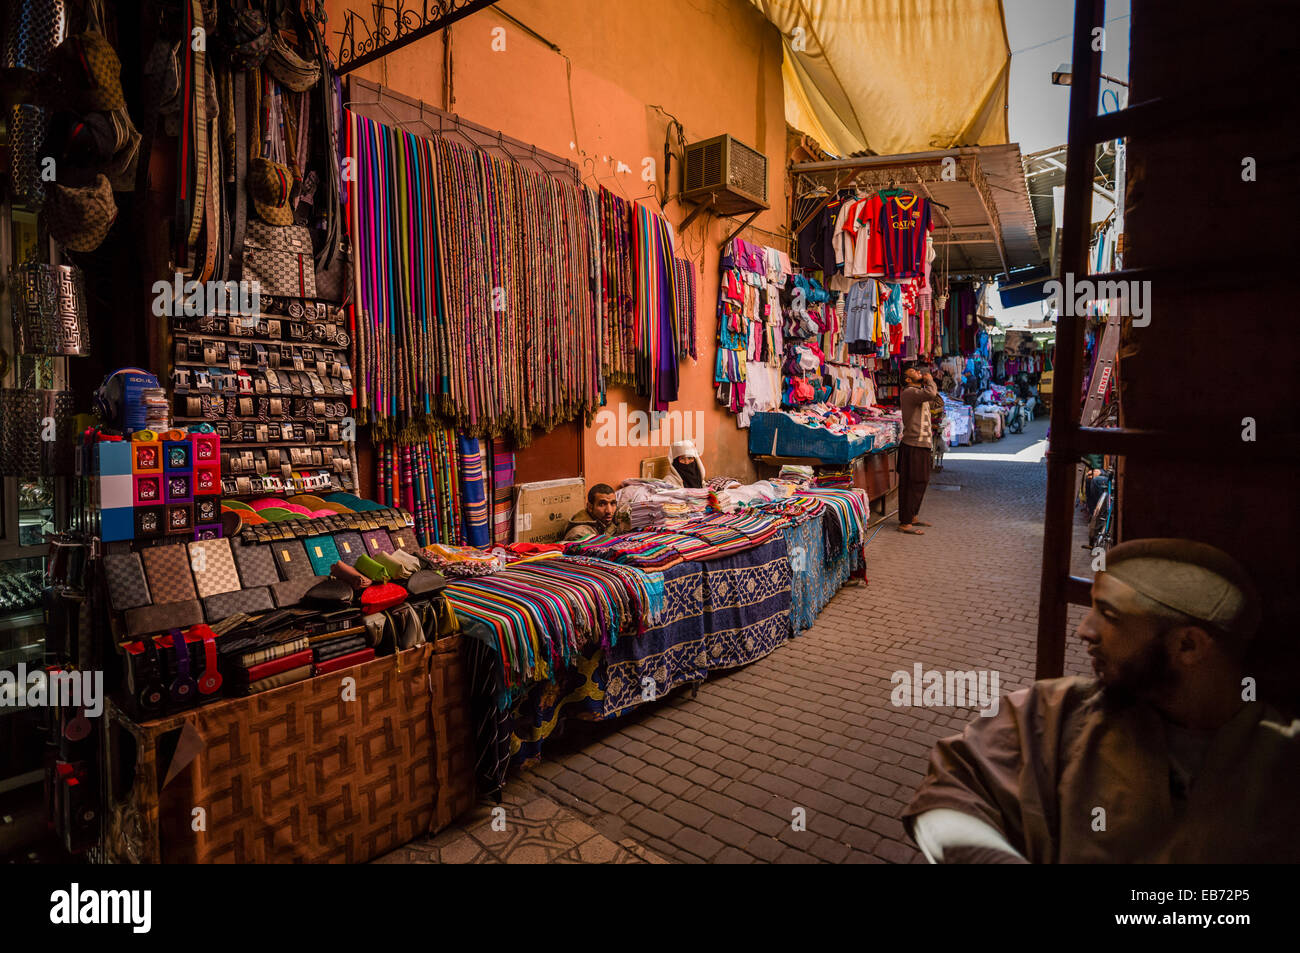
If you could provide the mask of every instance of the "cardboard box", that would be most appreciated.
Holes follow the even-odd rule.
[[[558,480],[517,484],[516,489],[514,542],[555,542],[563,536],[571,516],[585,507],[585,481],[581,478],[567,478]]]

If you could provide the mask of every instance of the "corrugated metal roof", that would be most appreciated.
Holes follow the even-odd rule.
[[[1061,145],[1024,156],[1023,166],[1029,195],[1037,225],[1038,241],[1045,260],[1050,256],[1053,224],[1053,187],[1064,187],[1066,166],[1066,145]],[[1115,177],[1115,154],[1112,147],[1108,152],[1105,144],[1099,144],[1096,148],[1094,183],[1104,189],[1113,190]]]
[[[892,184],[918,191],[946,208],[935,207],[933,218],[937,269],[945,266],[949,275],[995,275],[1042,262],[1044,254],[1039,245],[1033,207],[1029,199],[1019,146],[1015,143],[889,156],[874,156],[824,162],[794,164],[797,225],[808,216],[814,203],[798,200],[817,184],[829,189],[852,187],[855,183],[869,188],[882,188]]]

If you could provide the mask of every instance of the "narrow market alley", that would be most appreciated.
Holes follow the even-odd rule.
[[[499,812],[487,802],[437,837],[409,844],[380,862],[500,862],[665,860],[675,862],[922,862],[897,818],[923,777],[933,741],[960,730],[977,712],[976,708],[894,707],[890,702],[892,672],[923,670],[997,671],[1002,694],[1032,682],[1045,480],[1046,419],[1039,418],[1021,435],[950,451],[927,492],[920,517],[934,524],[921,538],[899,534],[892,518],[879,526],[868,547],[868,585],[847,585],[821,614],[813,628],[753,665],[710,678],[693,698],[688,688],[610,724],[571,723],[537,767],[512,778]],[[1091,671],[1077,640],[1070,639],[1065,674]],[[799,807],[807,830],[793,830]],[[1072,606],[1072,626],[1083,611]]]

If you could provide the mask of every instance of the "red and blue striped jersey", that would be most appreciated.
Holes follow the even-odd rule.
[[[881,241],[885,276],[891,280],[923,276],[926,254],[926,237],[931,227],[930,201],[912,193],[888,197],[881,205],[877,220],[876,232]]]

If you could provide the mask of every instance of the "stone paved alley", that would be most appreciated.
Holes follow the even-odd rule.
[[[996,669],[1003,694],[1032,682],[1045,483],[1042,455],[1048,422],[1040,418],[1023,435],[952,451],[928,491],[920,517],[935,524],[922,538],[898,534],[894,518],[881,525],[867,548],[869,583],[844,588],[823,611],[812,629],[751,666],[710,678],[694,697],[682,688],[660,703],[607,725],[575,724],[547,750],[547,761],[511,780],[506,793],[507,831],[493,832],[488,802],[438,837],[411,844],[383,859],[388,862],[670,861],[675,862],[923,862],[897,818],[924,775],[932,742],[964,727],[977,709],[893,707],[890,674],[919,663],[926,669]],[[1067,675],[1091,671],[1077,639],[1071,638],[1066,657]],[[792,810],[806,809],[807,830],[792,831]],[[1087,572],[1083,549],[1075,572]],[[1083,610],[1071,608],[1072,628]]]

